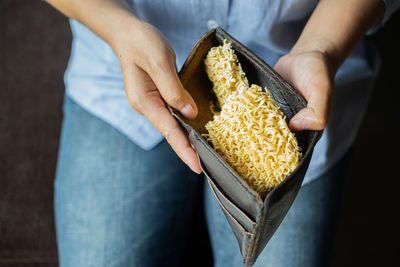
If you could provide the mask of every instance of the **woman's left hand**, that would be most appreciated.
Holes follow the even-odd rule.
[[[331,104],[334,88],[334,72],[328,56],[320,51],[291,51],[290,53],[280,58],[274,67],[277,72],[297,89],[306,100],[308,102],[307,107],[299,111],[289,122],[289,126],[293,131],[308,130],[321,130],[325,128],[328,122],[329,118]]]
[[[301,93],[308,102],[307,107],[298,112],[290,121],[289,125],[292,130],[323,130],[328,123],[333,95],[335,74],[341,65],[350,54],[364,35],[383,15],[385,8],[383,1],[377,0],[370,1],[360,0],[325,0],[318,3],[297,41],[289,53],[279,59],[275,66],[276,70]]]

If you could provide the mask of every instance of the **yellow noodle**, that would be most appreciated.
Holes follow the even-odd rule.
[[[204,62],[206,72],[213,85],[213,90],[216,94],[221,111],[217,112],[213,103],[210,104],[210,108],[215,117],[204,126],[208,132],[202,136],[213,146],[215,150],[225,161],[229,163],[236,172],[256,191],[263,196],[278,184],[297,167],[302,155],[295,136],[288,128],[284,115],[271,97],[266,87],[264,92],[259,85],[249,85],[248,81],[234,52],[229,41],[225,40],[223,45],[211,48]]]

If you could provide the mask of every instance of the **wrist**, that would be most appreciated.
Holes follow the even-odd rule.
[[[109,34],[106,41],[113,47],[113,49],[117,51],[122,46],[124,46],[125,40],[131,37],[136,35],[136,33],[140,28],[142,23],[132,12],[126,11],[121,11],[122,14],[116,17],[111,26],[109,30]]]
[[[344,61],[350,54],[362,38],[366,31],[379,19],[383,12],[383,5],[381,0],[366,1],[364,0],[325,0],[319,2],[303,30],[303,31],[292,50],[293,52],[304,51],[316,51],[325,54],[332,67],[335,74]]]
[[[131,8],[125,0],[102,1],[96,0],[88,0],[82,1],[76,0],[80,4],[75,4],[71,17],[87,26],[90,29],[97,35],[113,47],[118,46],[118,44],[123,38],[128,36],[133,24],[137,24],[140,20],[135,15]]]
[[[341,55],[338,50],[336,45],[332,41],[325,39],[320,39],[314,38],[311,40],[305,40],[299,39],[297,43],[293,47],[290,52],[291,54],[310,53],[318,53],[323,55],[327,62],[329,66],[333,76],[334,76],[342,63],[345,57],[345,56]]]

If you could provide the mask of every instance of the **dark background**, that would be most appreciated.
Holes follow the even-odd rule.
[[[53,191],[53,183],[62,115],[61,108],[64,90],[62,79],[69,55],[71,36],[67,19],[45,3],[30,0],[0,0],[0,266],[56,266],[57,256],[52,205]],[[378,48],[383,59],[382,69],[354,148],[349,179],[347,179],[344,198],[344,208],[342,212],[331,266],[391,266],[398,262],[399,244],[399,216],[400,176],[398,170],[400,164],[399,121],[399,50],[400,46],[399,35],[400,17],[398,13],[389,23],[376,34],[369,38]],[[194,266],[194,260],[200,266],[207,266],[210,261],[209,248],[204,237],[206,233],[200,216],[193,228],[193,235],[186,251],[184,266]]]

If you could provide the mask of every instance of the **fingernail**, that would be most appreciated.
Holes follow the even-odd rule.
[[[301,118],[295,118],[295,119],[291,121],[292,125],[294,125],[296,129],[306,129],[308,128],[308,124],[307,121]]]
[[[201,174],[202,171],[200,170],[196,170],[194,167],[190,166],[189,166],[192,171],[198,174]]]
[[[307,129],[309,128],[307,120],[303,119],[301,120],[299,120],[298,125],[303,129]]]
[[[194,172],[198,174],[202,173],[201,172],[201,170],[199,170],[195,167],[197,167],[197,157],[196,160],[193,156],[194,150],[190,151],[191,150],[186,150],[184,160],[185,164]]]
[[[194,117],[195,117],[195,112],[191,104],[188,104],[184,106],[180,111],[180,113],[186,117],[186,118],[190,119]]]

